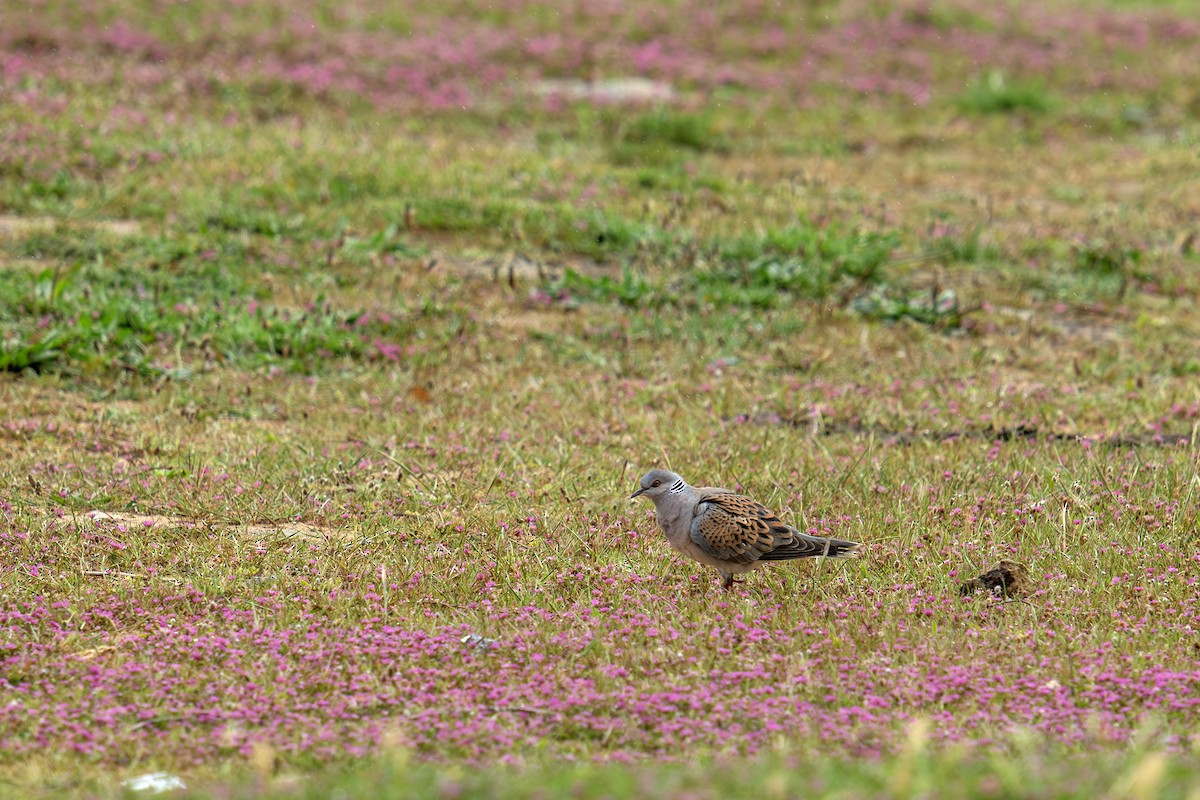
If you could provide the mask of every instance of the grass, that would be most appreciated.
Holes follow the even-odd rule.
[[[1196,793],[1200,552],[1195,544],[1197,431],[1194,206],[1196,30],[1182,6],[1058,0],[1035,9],[961,2],[931,10],[839,2],[765,9],[631,3],[618,18],[584,3],[566,23],[541,8],[416,3],[383,13],[320,1],[172,6],[51,1],[35,11],[0,7],[0,486],[0,796],[122,796],[121,781],[158,770],[181,776],[195,796],[716,796],[1193,797]],[[804,530],[863,542],[858,560],[771,564],[725,594],[713,573],[670,552],[645,505],[626,501],[641,472],[670,464],[694,482],[746,489]],[[1032,584],[1019,598],[959,594],[960,585],[1004,560],[1025,564]],[[655,88],[654,100],[589,99],[589,85],[635,74]]]
[[[0,284],[6,307],[12,310],[0,360],[0,369],[15,372],[57,369],[72,372],[89,369],[134,371],[149,376],[185,377],[182,352],[202,352],[206,362],[238,361],[248,366],[281,363],[301,370],[311,368],[314,360],[379,358],[396,360],[400,349],[391,341],[407,330],[406,312],[336,310],[320,297],[300,309],[284,309],[262,304],[228,279],[218,271],[208,271],[207,282],[133,269],[109,268],[102,258],[93,264],[76,266],[63,272],[47,269],[35,274],[9,274],[15,281]],[[339,250],[362,253],[360,241],[350,239]]]
[[[188,797],[326,797],[339,791],[350,797],[443,797],[447,795],[496,798],[523,797],[554,794],[588,798],[635,796],[715,798],[743,794],[765,797],[786,797],[835,791],[848,796],[928,796],[936,793],[938,787],[953,784],[968,796],[1085,798],[1105,795],[1139,797],[1188,797],[1193,790],[1186,762],[1152,753],[1135,754],[1080,776],[1076,758],[1056,762],[1040,754],[1026,753],[1027,770],[1016,772],[1006,757],[974,761],[952,754],[935,754],[928,749],[918,724],[910,733],[906,749],[892,760],[865,768],[834,759],[796,762],[780,755],[739,764],[717,761],[690,765],[670,764],[656,767],[557,763],[486,771],[435,767],[416,760],[405,750],[396,750],[363,766],[324,770],[310,777],[278,768],[274,751],[258,749],[238,778],[209,780],[189,786]],[[90,787],[97,797],[121,796],[114,786],[99,784]]]
[[[959,105],[963,110],[985,114],[1024,112],[1037,114],[1051,111],[1056,103],[1040,83],[1028,81],[1009,81],[1001,70],[993,70],[988,73],[984,79],[972,83],[959,98]]]

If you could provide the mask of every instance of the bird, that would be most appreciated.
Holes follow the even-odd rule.
[[[654,503],[657,522],[671,546],[693,560],[715,568],[720,575],[724,590],[731,589],[735,581],[734,576],[750,572],[764,562],[823,556],[841,558],[855,556],[859,544],[845,540],[808,535],[782,522],[774,512],[750,497],[721,488],[691,486],[676,473],[665,469],[652,469],[641,478],[638,489],[629,498],[646,497]]]

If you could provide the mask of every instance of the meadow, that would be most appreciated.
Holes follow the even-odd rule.
[[[1200,20],[1184,0],[695,2],[643,0],[185,3],[42,0],[0,3],[0,797],[139,797],[123,781],[159,771],[178,777],[193,797],[1200,797],[1200,549],[1197,526],[1200,342]],[[724,593],[714,573],[670,551],[645,501],[629,502],[639,475],[667,465],[695,484],[745,489],[802,530],[862,542],[858,559],[773,563]],[[1010,594],[959,589],[1004,559],[1025,566],[1029,582]]]

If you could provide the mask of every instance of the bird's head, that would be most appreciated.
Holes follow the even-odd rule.
[[[663,469],[654,469],[645,474],[639,482],[639,489],[632,494],[630,499],[641,496],[645,496],[652,500],[655,500],[673,489],[677,491],[687,484],[676,473]]]

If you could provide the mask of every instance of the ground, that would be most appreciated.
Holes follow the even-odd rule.
[[[1200,558],[1196,530],[1198,276],[1200,29],[1187,3],[1056,0],[1035,7],[974,2],[654,3],[414,3],[383,11],[360,3],[46,3],[0,6],[0,688],[0,795],[119,796],[125,779],[163,770],[204,796],[730,796],[1196,796],[1200,693]],[[858,559],[771,564],[724,593],[715,574],[677,556],[657,532],[649,504],[628,502],[639,476],[654,465],[753,494],[801,530],[862,542]],[[990,591],[999,568],[1022,579]]]

